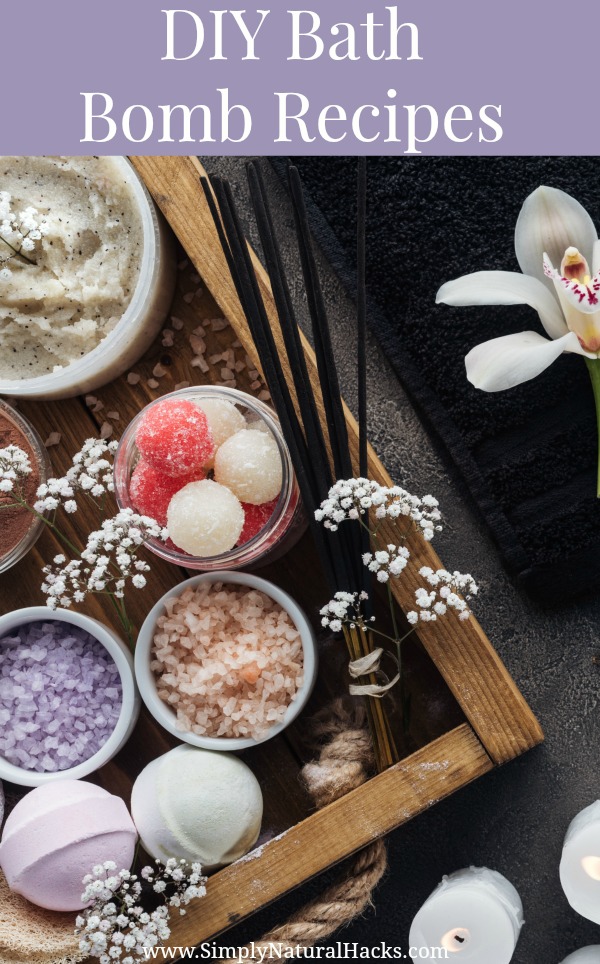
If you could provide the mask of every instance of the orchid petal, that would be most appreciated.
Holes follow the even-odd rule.
[[[558,338],[566,333],[568,329],[556,298],[537,278],[510,272],[498,271],[480,271],[448,282],[439,289],[436,299],[436,304],[441,302],[454,306],[479,305],[504,305],[527,304],[536,310],[547,333],[552,338]],[[543,258],[540,254],[540,266]]]
[[[555,271],[552,278],[561,296],[571,307],[584,314],[597,314],[600,310],[600,273],[596,274],[587,284],[585,283],[563,277]]]
[[[535,332],[527,331],[500,337],[475,346],[467,355],[465,359],[468,380],[477,388],[489,392],[501,391],[523,383],[535,377],[547,368],[565,351],[586,354],[580,346],[576,335],[572,331],[555,340],[549,340]]]
[[[600,272],[600,241],[596,241],[594,245],[592,259],[592,273],[595,275]]]
[[[565,251],[570,245],[578,248],[590,263],[593,248],[598,239],[597,231],[588,213],[579,202],[563,191],[543,185],[529,195],[522,206],[515,229],[515,249],[518,262],[523,272],[541,280],[547,288],[551,289],[551,282],[544,276],[542,259],[545,251],[553,263],[560,265]]]

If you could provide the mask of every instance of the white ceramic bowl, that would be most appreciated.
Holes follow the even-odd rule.
[[[140,709],[141,703],[134,676],[132,655],[124,642],[111,630],[95,619],[74,611],[60,609],[53,611],[44,606],[15,610],[0,617],[0,638],[7,636],[17,628],[29,623],[60,621],[77,627],[87,632],[103,645],[116,664],[120,676],[122,688],[122,701],[121,710],[114,730],[98,752],[85,761],[74,767],[55,772],[39,772],[21,768],[0,757],[0,778],[21,786],[35,787],[61,779],[79,779],[97,770],[111,760],[128,740],[136,724]]]
[[[133,366],[150,346],[162,328],[172,300],[176,277],[175,251],[171,233],[164,219],[154,204],[143,183],[126,157],[113,157],[118,172],[127,183],[136,201],[141,216],[143,244],[138,280],[131,300],[124,313],[113,329],[95,348],[80,359],[55,372],[26,379],[0,380],[0,395],[41,399],[62,399],[89,392],[113,380]]]
[[[142,699],[153,716],[167,731],[190,745],[210,750],[223,751],[237,751],[249,748],[272,738],[281,732],[301,713],[311,694],[317,675],[317,650],[315,637],[311,625],[302,610],[288,594],[270,582],[252,574],[225,570],[195,576],[179,584],[163,596],[150,611],[141,628],[135,650],[135,674]],[[261,591],[269,596],[289,614],[301,635],[304,661],[304,681],[294,700],[289,706],[282,722],[272,727],[261,740],[248,738],[205,737],[182,731],[177,727],[176,715],[158,695],[154,675],[150,668],[152,643],[157,620],[164,612],[164,600],[180,595],[187,588],[215,582],[244,586]]]

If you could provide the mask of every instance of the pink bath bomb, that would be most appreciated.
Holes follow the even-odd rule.
[[[115,862],[118,870],[131,868],[138,834],[124,803],[120,798],[93,784],[74,780],[59,780],[41,786],[26,794],[13,810],[6,821],[0,845],[0,866],[11,889],[38,906],[55,911],[74,911],[82,908],[83,877],[91,872],[94,866],[110,860]]]
[[[132,474],[129,489],[131,500],[137,511],[152,518],[162,526],[166,526],[167,518],[167,508],[174,494],[190,482],[205,479],[205,472],[200,468],[188,476],[170,476],[154,468],[148,462],[141,460],[136,466]]]
[[[159,471],[171,476],[185,476],[200,468],[212,458],[215,448],[213,437],[208,422],[206,414],[194,404],[186,399],[167,398],[146,409],[136,432],[136,444],[145,461]]]

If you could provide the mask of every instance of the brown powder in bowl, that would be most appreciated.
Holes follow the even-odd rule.
[[[303,683],[304,663],[301,635],[289,614],[269,596],[258,590],[232,584],[203,583],[165,601],[166,613],[158,618],[153,643],[150,667],[155,675],[158,695],[176,714],[178,730],[203,736],[260,739],[274,726],[281,722]]]
[[[0,564],[7,555],[13,551],[36,522],[35,518],[28,510],[18,506],[12,506],[14,499],[13,493],[0,493]],[[0,409],[0,448],[5,448],[10,445],[15,445],[22,449],[29,457],[32,469],[32,473],[20,482],[23,497],[31,505],[35,500],[35,495],[40,482],[40,469],[37,458],[28,439],[19,427],[6,415]]]

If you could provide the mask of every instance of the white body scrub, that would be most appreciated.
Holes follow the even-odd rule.
[[[106,157],[1,157],[0,162],[0,191],[14,216],[32,206],[46,222],[44,235],[35,241],[34,249],[22,252],[34,263],[12,256],[0,233],[0,269],[5,269],[0,276],[0,380],[22,379],[51,374],[88,354],[112,331],[131,301],[138,280],[143,246],[143,232],[138,203],[117,159]]]

